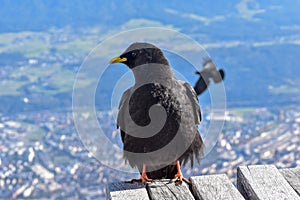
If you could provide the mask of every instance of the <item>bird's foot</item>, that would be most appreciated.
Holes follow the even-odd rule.
[[[175,174],[175,177],[173,179],[172,178],[170,182],[175,182],[177,184],[181,184],[183,181],[187,183],[187,184],[191,184],[191,182],[187,179],[184,177],[183,176],[181,172],[177,172],[179,173]]]
[[[147,173],[142,173],[141,177],[137,179],[132,179],[131,182],[140,182],[144,183],[148,182],[152,182],[152,179],[148,178],[146,174]]]

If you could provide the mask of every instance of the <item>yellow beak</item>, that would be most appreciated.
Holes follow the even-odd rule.
[[[109,62],[110,64],[117,63],[121,63],[127,61],[127,58],[126,57],[120,58],[122,57],[118,56],[114,58]]]

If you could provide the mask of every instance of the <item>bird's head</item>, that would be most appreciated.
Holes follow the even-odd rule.
[[[133,43],[127,48],[123,54],[114,58],[110,61],[110,64],[117,63],[123,63],[129,67],[131,69],[144,64],[153,63],[161,64],[166,65],[170,65],[160,49],[153,45],[148,43]]]

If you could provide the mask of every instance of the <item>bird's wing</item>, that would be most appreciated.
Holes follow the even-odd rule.
[[[204,76],[200,73],[199,72],[200,76],[194,87],[194,89],[197,95],[199,95],[203,93],[207,88],[209,84],[209,82],[210,82],[208,78],[204,79]]]
[[[130,89],[129,89],[125,91],[122,96],[119,104],[119,110],[117,118],[117,128],[119,128],[119,126],[124,125],[124,122],[122,121],[124,118],[124,113],[126,108],[125,108],[127,103],[125,103],[129,100],[130,96]],[[125,132],[121,129],[120,131],[121,133],[121,137],[124,144],[124,142]]]
[[[189,83],[185,82],[183,84],[186,89],[186,92],[188,97],[191,102],[193,110],[195,124],[198,125],[202,119],[201,118],[201,113],[200,108],[198,102],[198,98],[196,93],[192,86]]]
[[[219,72],[222,79],[223,80],[224,80],[225,74],[224,70],[220,69]]]
[[[221,69],[219,70],[214,70],[212,73],[212,78],[215,83],[218,83],[222,81],[223,79],[224,81],[225,72]]]

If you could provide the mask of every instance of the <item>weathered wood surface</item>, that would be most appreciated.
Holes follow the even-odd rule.
[[[219,174],[217,175],[210,175],[193,177],[189,178],[191,179],[192,186],[192,190],[196,198],[196,199],[207,200],[217,199],[236,200],[244,200],[243,196],[242,196],[229,179],[225,174]]]
[[[283,169],[279,170],[284,177],[287,181],[298,194],[299,196],[300,194],[300,167],[296,168],[291,168]]]
[[[246,199],[272,200],[276,199],[281,200],[281,199],[292,200],[300,200],[300,198],[295,191],[289,184],[282,175],[277,168],[273,165],[255,165],[251,166],[242,166],[238,167],[237,174],[237,186],[239,191],[243,194]]]
[[[110,183],[107,185],[106,192],[106,199],[115,200],[150,200],[146,189],[146,185],[142,183],[136,183],[120,182],[116,182],[114,183]]]
[[[190,200],[194,200],[194,198],[192,194],[189,189],[189,187],[185,182],[181,183],[183,184],[177,185],[173,182],[174,183],[170,183],[170,180],[166,179],[168,180],[154,180],[154,182],[150,183],[147,184],[147,187],[149,195],[151,200],[173,199],[175,200],[179,199]]]
[[[300,200],[300,168],[283,169],[279,170],[273,165],[256,165],[252,166],[240,166],[237,170],[237,185],[238,189],[237,190],[225,174],[213,175],[198,176],[190,178],[191,182],[190,186],[183,182],[180,186],[173,183],[169,183],[169,180],[155,180],[151,183],[144,184],[142,183],[131,183],[125,182],[109,183],[107,186],[107,199],[118,200],[123,200],[136,199],[141,200],[179,199],[190,200],[199,199],[203,200],[218,199],[237,200],[241,199],[270,200],[284,199],[289,200]]]

